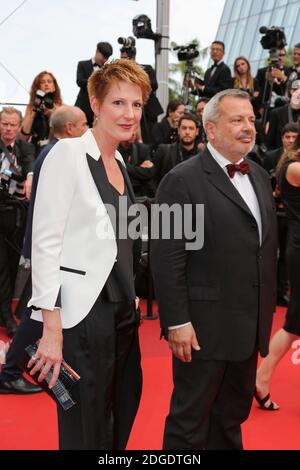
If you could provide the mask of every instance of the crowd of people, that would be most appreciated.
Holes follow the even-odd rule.
[[[53,371],[50,389],[56,384],[63,356],[82,377],[75,392],[77,405],[66,414],[58,405],[59,441],[60,449],[124,449],[140,401],[142,381],[138,338],[139,312],[134,280],[141,253],[141,244],[138,235],[124,239],[118,236],[118,226],[129,227],[133,218],[119,208],[121,200],[133,207],[137,197],[145,198],[152,203],[192,207],[192,231],[197,223],[197,204],[203,204],[205,213],[204,244],[199,250],[187,250],[185,235],[178,239],[174,224],[168,241],[161,236],[151,242],[151,266],[163,333],[172,349],[174,390],[166,423],[163,445],[165,449],[242,449],[241,424],[248,417],[253,395],[263,410],[274,411],[280,407],[270,398],[270,383],[275,367],[300,333],[299,313],[300,165],[300,43],[293,47],[293,66],[286,66],[286,49],[281,49],[277,64],[259,69],[254,78],[248,59],[242,55],[236,58],[232,72],[224,62],[225,44],[215,40],[211,46],[211,67],[205,72],[204,79],[194,84],[197,100],[194,111],[187,110],[181,98],[169,102],[165,116],[157,122],[163,111],[155,94],[158,85],[153,67],[136,64],[134,50],[121,49],[122,59],[108,62],[113,50],[108,42],[98,42],[94,58],[78,62],[77,81],[80,90],[74,107],[64,104],[59,86],[53,74],[47,71],[40,72],[33,81],[24,117],[14,107],[4,107],[0,113],[0,322],[13,340],[0,375],[0,393],[36,393],[49,371]],[[21,320],[18,327],[12,309],[14,287],[20,258],[32,267],[17,307]],[[284,325],[269,342],[275,304],[288,308]],[[40,341],[34,358],[26,365],[25,346]],[[38,379],[34,385],[23,376],[20,363]],[[115,209],[116,221],[105,209],[107,203]],[[264,358],[256,374],[258,352]]]

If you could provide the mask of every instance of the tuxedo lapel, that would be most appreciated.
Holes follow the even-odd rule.
[[[109,204],[113,207],[114,201],[112,190],[108,179],[106,173],[101,157],[97,160],[96,160],[88,154],[86,154],[87,162],[96,187],[103,202],[103,204]],[[113,227],[115,228],[115,221],[111,219],[111,214],[109,210],[107,212]]]
[[[213,158],[208,150],[206,150],[203,155],[203,170],[207,173],[209,182],[213,185],[227,197],[231,200],[243,210],[253,217],[254,217],[252,213],[247,205],[233,184],[229,180],[229,179],[220,166]]]
[[[252,164],[251,160],[247,160],[250,166],[251,170],[249,174],[250,180],[255,192],[259,205],[261,214],[262,228],[262,243],[266,237],[269,225],[269,221],[267,216],[266,201],[266,195],[264,190],[265,184],[262,180],[258,170],[256,166]]]
[[[124,180],[125,183],[128,190],[129,195],[133,203],[134,201],[135,203],[135,196],[129,176],[124,165],[117,159],[117,162],[120,169],[122,173]]]

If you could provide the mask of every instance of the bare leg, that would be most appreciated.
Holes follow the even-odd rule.
[[[289,333],[282,328],[275,333],[270,342],[269,353],[267,357],[261,362],[260,366],[257,371],[256,382],[256,386],[258,393],[261,398],[265,397],[269,392],[270,386],[270,382],[274,371],[276,367],[279,362],[289,349],[294,340],[299,336]],[[268,406],[270,404],[271,400],[268,400],[265,405]],[[277,409],[279,405],[274,404]]]

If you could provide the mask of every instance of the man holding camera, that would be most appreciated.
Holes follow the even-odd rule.
[[[8,336],[12,338],[16,329],[16,324],[12,314],[11,305],[13,295],[13,291],[20,254],[22,240],[25,228],[26,214],[26,207],[22,201],[25,197],[29,198],[31,192],[32,176],[35,154],[35,150],[33,145],[16,139],[21,124],[22,116],[20,112],[16,109],[11,107],[6,107],[0,113],[0,319],[6,327]]]
[[[287,53],[285,48],[279,49],[278,59],[276,63],[272,62],[269,66],[258,69],[256,79],[258,82],[260,92],[258,98],[258,102],[262,105],[266,104],[269,100],[270,103],[270,107],[274,107],[276,103],[275,102],[278,97],[284,97],[285,93],[286,93],[287,79],[289,72],[289,68],[285,65]],[[273,95],[270,98],[270,93]]]
[[[155,71],[150,65],[139,65],[144,69],[148,76],[150,81],[152,91],[146,104],[144,107],[141,123],[142,138],[143,142],[147,144],[151,144],[151,131],[154,125],[157,121],[158,116],[163,113],[163,109],[155,93],[158,87]],[[136,57],[135,39],[130,36],[127,38],[118,38],[118,43],[123,44],[120,50],[120,57],[135,61]]]
[[[93,126],[94,115],[91,109],[87,89],[87,83],[88,79],[93,72],[103,66],[104,64],[113,53],[113,49],[110,43],[106,42],[99,42],[97,45],[95,55],[92,59],[87,60],[78,62],[77,71],[77,77],[76,82],[80,89],[80,90],[75,103],[75,106],[79,107],[85,114],[87,118],[89,127]]]

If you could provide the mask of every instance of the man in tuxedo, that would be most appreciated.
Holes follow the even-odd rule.
[[[11,307],[14,287],[20,255],[21,244],[24,233],[26,218],[26,202],[22,200],[30,197],[32,178],[32,173],[35,156],[35,150],[32,144],[18,140],[17,135],[21,125],[22,117],[21,113],[16,109],[12,107],[5,107],[0,114],[0,173],[1,184],[0,195],[0,319],[6,327],[8,336],[12,337],[16,330],[16,323],[13,317]],[[6,171],[11,171],[16,175],[11,179],[7,180],[7,185],[3,174]],[[18,178],[17,182],[13,178]]]
[[[258,351],[263,356],[267,355],[275,301],[276,255],[277,247],[275,210],[268,174],[253,161],[243,160],[255,143],[255,116],[247,93],[237,90],[226,90],[215,95],[205,107],[203,120],[208,139],[207,150],[169,171],[159,186],[156,201],[162,207],[182,207],[184,235],[179,237],[179,224],[175,225],[173,213],[169,220],[170,230],[151,241],[151,264],[162,327],[173,354],[173,374],[174,388],[164,434],[164,449],[242,449],[241,423],[249,416],[254,389]],[[203,242],[190,241],[194,230],[203,227]],[[157,210],[153,223],[158,224],[160,215]],[[198,215],[202,207],[205,215],[200,219]]]
[[[93,72],[95,70],[99,69],[108,59],[113,53],[113,49],[110,43],[106,42],[98,42],[96,49],[95,56],[91,59],[79,62],[77,68],[77,77],[76,82],[80,89],[80,90],[75,103],[75,106],[79,107],[85,114],[87,118],[89,127],[92,127],[93,125],[94,116],[90,106],[88,95],[87,87],[87,83],[88,79]]]
[[[287,75],[286,90],[288,91],[292,83],[296,80],[300,80],[300,43],[296,43],[293,49],[293,53],[292,57],[293,63],[292,67],[290,67],[286,75]]]
[[[300,124],[300,109],[297,103],[296,105],[292,99],[295,92],[300,89],[300,80],[295,80],[291,85],[289,92],[291,99],[291,101],[287,104],[271,111],[269,121],[269,129],[266,138],[266,143],[269,150],[278,149],[282,144],[281,140],[282,130],[285,125],[289,123]]]
[[[200,95],[211,98],[217,93],[221,91],[226,89],[231,88],[232,81],[230,68],[223,62],[225,51],[225,44],[220,41],[214,41],[211,46],[211,58],[214,63],[206,72],[204,78],[204,83],[202,84],[198,82],[195,85]]]
[[[27,362],[22,359],[25,353],[25,347],[37,341],[42,335],[42,323],[30,319],[31,309],[26,308],[28,302],[31,296],[31,279],[29,275],[29,278],[19,303],[24,307],[19,307],[22,312],[22,320],[8,352],[0,376],[0,394],[25,394],[36,393],[42,391],[41,387],[30,382],[23,376],[21,371],[18,366],[18,362]],[[32,222],[34,204],[39,175],[42,165],[49,152],[59,139],[80,137],[87,129],[87,121],[83,111],[76,107],[70,106],[60,106],[52,115],[50,119],[50,125],[53,132],[53,138],[51,142],[43,148],[35,162],[32,189],[32,195],[29,208],[23,251],[24,258],[31,260]]]
[[[286,92],[287,82],[288,76],[290,72],[290,68],[285,65],[287,53],[284,47],[279,52],[279,57],[278,64],[275,66],[270,67],[270,66],[263,67],[258,69],[256,79],[258,83],[259,91],[259,95],[257,99],[259,106],[264,106],[269,102],[271,108],[275,107],[275,102],[278,97],[282,97],[283,98]],[[269,96],[272,91],[272,97]]]

